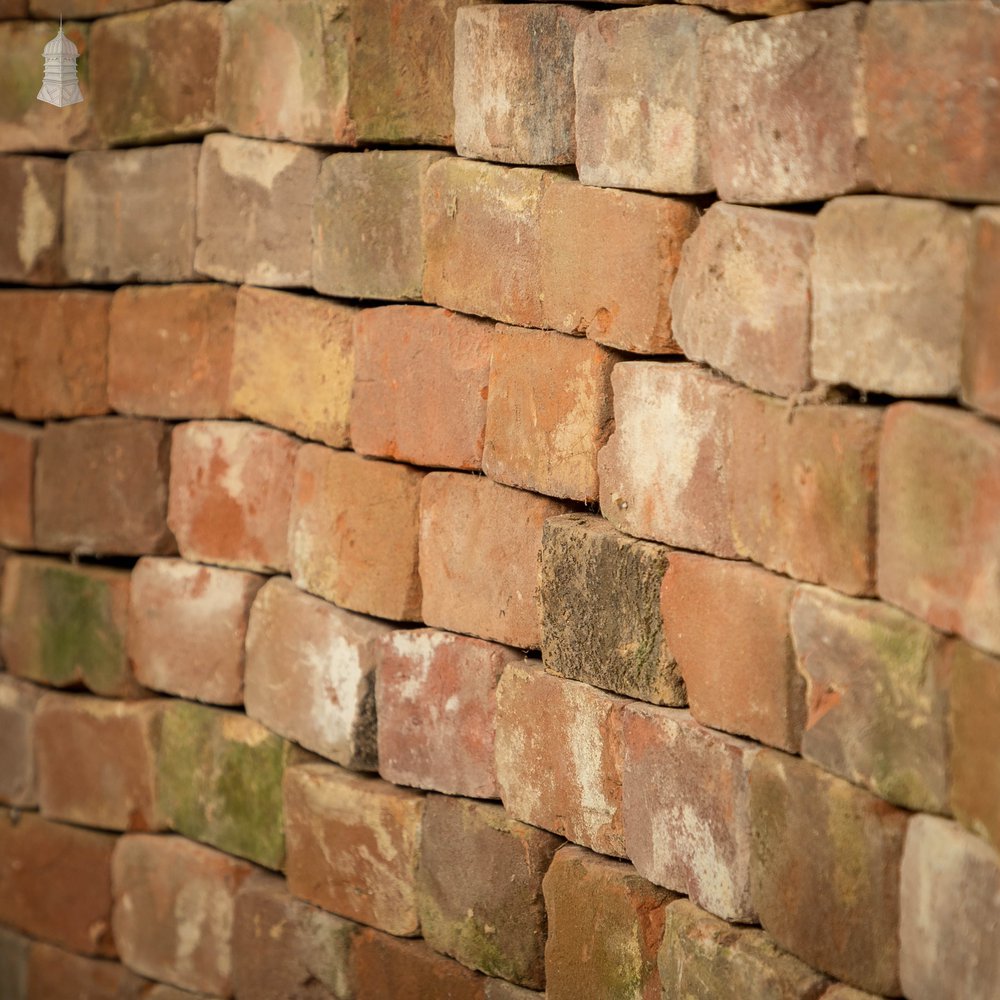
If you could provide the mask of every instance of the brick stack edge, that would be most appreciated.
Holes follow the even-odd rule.
[[[0,0],[0,999],[5,1000],[726,1000],[997,1000],[1000,993],[1000,9],[993,0],[714,0],[610,6],[403,0]],[[42,50],[61,14],[79,51],[84,103],[60,111],[36,101]]]

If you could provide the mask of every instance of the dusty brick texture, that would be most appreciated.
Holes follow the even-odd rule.
[[[1000,294],[994,277],[1000,267],[1000,209],[984,208],[976,211],[972,218],[972,242],[970,269],[966,289],[962,352],[961,395],[963,402],[996,419],[1000,419],[1000,347],[995,332],[1000,321]]]
[[[34,541],[34,478],[38,445],[42,431],[35,426],[7,420],[0,420],[0,544],[23,548],[31,548]]]
[[[37,805],[37,772],[35,760],[35,720],[38,703],[45,689],[3,673],[0,677],[0,803],[16,807],[32,807]]]
[[[36,285],[61,284],[65,279],[63,245],[63,197],[66,169],[64,161],[41,157],[0,155],[0,184],[5,192],[4,201],[0,207],[0,280]]]

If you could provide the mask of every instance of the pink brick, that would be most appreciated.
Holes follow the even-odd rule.
[[[35,722],[38,702],[45,689],[0,672],[0,802],[17,807],[31,807],[37,805],[37,785],[34,742]]]
[[[62,237],[65,161],[51,158],[9,155],[0,157],[0,184],[6,195],[0,210],[0,281],[40,285],[62,283],[65,278]]]
[[[972,215],[972,242],[970,271],[966,288],[964,333],[962,349],[961,396],[964,402],[995,418],[1000,418],[1000,338],[995,334],[1000,325],[1000,291],[994,278],[1000,268],[1000,208],[982,208]]]
[[[34,477],[37,453],[42,431],[37,426],[0,419],[0,544],[29,549],[34,545]]]

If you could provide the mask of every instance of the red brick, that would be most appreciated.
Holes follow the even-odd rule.
[[[487,479],[455,473],[431,473],[424,481],[421,498],[420,558],[424,621],[428,624],[524,648],[538,648],[540,632],[537,580],[542,527],[548,517],[567,512],[566,504],[493,483]]]
[[[28,1000],[28,966],[31,943],[29,938],[0,927],[0,995],[11,1000]]]
[[[115,942],[112,936],[111,860],[116,838],[112,835],[51,822],[31,813],[0,809],[0,923],[38,939],[87,955],[115,956]]]
[[[6,194],[0,210],[0,281],[41,285],[62,283],[64,279],[62,236],[65,162],[51,158],[9,155],[0,157],[0,186]]]
[[[103,959],[87,958],[41,942],[33,942],[28,955],[26,1000],[101,1000],[106,997],[115,1000],[151,1000],[150,983],[132,972],[120,963]]]
[[[481,798],[499,798],[495,759],[496,688],[504,667],[520,657],[516,652],[505,647],[432,629],[395,631],[380,643],[375,689],[378,712],[378,766],[381,776],[392,783]]]
[[[28,0],[32,17],[60,17],[60,11],[64,11],[67,17],[91,18],[169,3],[172,0]]]
[[[862,52],[865,5],[853,3],[826,10],[811,10],[778,18],[738,22],[707,41],[707,73],[712,82],[709,115],[710,145],[713,175],[720,197],[726,201],[766,204],[811,201],[869,187],[871,170],[867,153]]]
[[[421,603],[421,583],[417,568],[420,488],[425,473],[408,466],[366,459],[350,452],[340,452],[318,445],[304,445],[296,463],[288,542],[293,578],[297,585],[350,610],[396,620],[419,620]]]
[[[124,287],[117,290],[111,302],[108,368],[108,393],[112,406],[120,413],[176,418],[208,418],[229,416],[234,413],[229,401],[230,379],[233,351],[236,290],[228,286],[212,284],[191,284],[162,287]]]
[[[377,764],[375,696],[375,670],[380,658],[376,642],[389,632],[389,627],[343,610],[303,592],[285,578],[276,578],[267,583],[254,600],[247,637],[245,698],[247,714],[273,731],[343,766],[363,770],[374,770]]]
[[[233,350],[232,405],[244,415],[335,447],[346,447],[350,444],[349,409],[354,370],[352,324],[356,312],[348,306],[314,297],[243,286],[236,297],[235,343]]]
[[[359,453],[427,466],[478,469],[481,464],[485,433],[488,387],[494,329],[492,323],[424,306],[388,306],[359,311],[354,325],[354,361],[356,368],[350,414],[351,445]]]
[[[814,219],[809,216],[717,202],[705,213],[693,235],[685,242],[671,297],[674,337],[690,359],[707,362],[714,368],[759,391],[788,397],[812,387],[810,368],[810,261],[813,245]]]
[[[293,438],[274,430],[245,423],[213,422],[191,422],[174,428],[168,521],[176,535],[181,553],[187,559],[262,571],[287,571],[289,565],[287,540],[294,462],[300,445]]]
[[[20,548],[32,548],[34,541],[34,477],[38,445],[42,432],[37,426],[0,419],[0,543]]]
[[[235,899],[241,886],[254,870],[252,865],[179,837],[136,834],[119,838],[112,861],[112,879],[114,895],[113,928],[123,962],[134,972],[193,991],[230,997],[232,989],[232,928]]]
[[[590,686],[545,674],[540,665],[527,662],[506,667],[497,691],[497,773],[504,805],[511,817],[547,829],[601,853],[624,856],[625,846],[622,810],[623,718],[626,701]]]
[[[44,689],[0,672],[0,802],[17,807],[31,807],[37,805],[37,786],[34,743],[36,709]]]
[[[962,411],[917,404],[900,404],[888,409],[880,452],[878,581],[880,596],[945,631],[956,632],[990,652],[1000,653],[1000,579],[996,572],[996,553],[1000,538],[1000,428]]]
[[[994,278],[1000,268],[1000,208],[982,208],[972,215],[972,236],[971,262],[965,300],[964,329],[961,372],[961,397],[964,402],[995,418],[1000,418],[1000,338],[995,334],[1000,325],[1000,291]]]
[[[869,144],[876,184],[881,190],[964,201],[996,201],[1000,196],[1000,135],[994,125],[1000,109],[1000,97],[992,82],[1000,56],[1000,11],[990,2],[957,3],[950,0],[933,0],[913,8],[904,3],[888,2],[871,8],[866,33],[866,88]]]
[[[416,885],[423,797],[373,778],[356,775],[328,765],[308,764],[290,768],[285,777],[285,805],[287,848],[286,874],[292,894],[338,914],[399,935],[416,935],[418,928]]]

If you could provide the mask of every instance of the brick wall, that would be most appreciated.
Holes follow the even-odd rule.
[[[610,7],[405,0],[0,0],[0,996],[5,1000],[445,1000],[854,1000],[997,1000],[1000,975],[1000,111],[1000,7],[992,0],[726,1]],[[42,50],[61,13],[79,50],[84,103],[62,111],[37,102]]]

